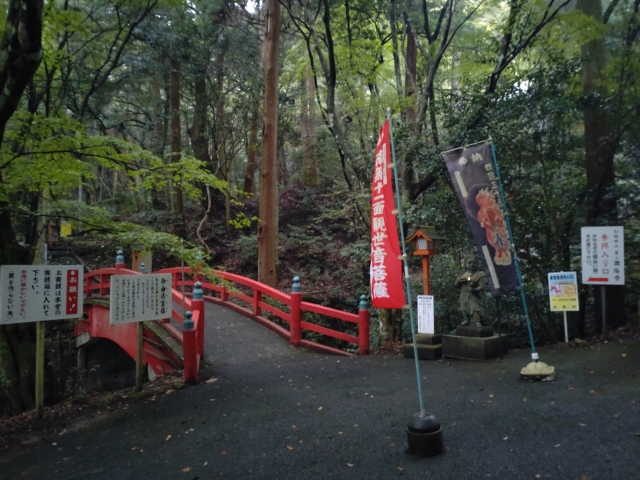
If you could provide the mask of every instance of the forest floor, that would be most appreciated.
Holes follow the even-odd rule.
[[[4,421],[0,434],[3,444],[0,454],[0,478],[106,478],[381,478],[430,476],[434,478],[633,478],[640,466],[640,337],[639,329],[619,330],[581,344],[540,347],[540,360],[556,367],[557,377],[554,382],[525,382],[518,373],[530,360],[529,350],[510,351],[502,361],[470,362],[451,360],[420,362],[425,405],[443,424],[446,452],[431,460],[406,455],[406,421],[417,409],[414,361],[397,354],[397,347],[366,357],[334,357],[290,348],[285,341],[255,323],[228,310],[207,305],[206,365],[199,386],[183,386],[179,377],[167,377],[145,385],[144,393],[136,396],[129,391],[90,396],[47,409],[44,422],[37,423],[27,414]]]

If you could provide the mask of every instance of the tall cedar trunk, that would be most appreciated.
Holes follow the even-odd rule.
[[[196,76],[194,84],[194,102],[193,123],[190,130],[191,143],[195,158],[204,162],[208,165],[210,161],[208,149],[208,141],[206,135],[207,106],[206,87],[206,75],[200,71]]]
[[[176,59],[171,59],[171,71],[170,80],[171,84],[170,97],[171,125],[171,163],[178,163],[181,158],[181,121],[180,117],[181,71],[180,61]],[[173,230],[175,235],[185,238],[186,234],[183,200],[181,185],[174,185],[173,192],[174,199],[173,206],[174,225]]]
[[[303,184],[307,186],[316,186],[318,182],[318,165],[316,139],[315,110],[315,85],[312,73],[308,67],[307,74],[302,80],[301,133],[302,137],[303,153],[301,174]]]
[[[587,225],[616,225],[618,221],[616,197],[611,193],[615,185],[613,157],[614,152],[610,136],[611,132],[610,121],[604,103],[608,95],[604,82],[606,81],[604,73],[607,62],[604,37],[600,36],[586,43],[581,46],[584,106],[585,164],[589,202],[587,217]],[[625,321],[624,286],[606,286],[604,287],[594,287],[595,331],[601,333],[602,319],[602,301],[601,288],[605,288],[607,325],[613,326]],[[577,8],[601,25],[602,22],[602,9],[600,0],[577,0]]]
[[[406,107],[406,114],[407,122],[410,123],[415,122],[416,118],[415,103],[415,95],[417,79],[417,49],[414,37],[410,31],[407,31],[407,36],[406,56],[405,85]]]
[[[226,161],[225,116],[225,103],[224,86],[225,74],[224,67],[226,38],[221,34],[218,39],[219,45],[219,49],[215,59],[216,72],[215,77],[215,90],[216,94],[215,109],[216,126],[215,131],[215,159],[217,163],[217,168],[224,179],[228,181],[229,166]],[[231,219],[230,204],[230,193],[228,188],[224,191],[225,217],[228,225]]]
[[[265,88],[263,122],[264,126],[260,178],[260,193],[258,239],[258,280],[273,287],[277,286],[276,268],[277,252],[278,218],[278,187],[277,183],[278,169],[277,153],[278,149],[278,64],[280,21],[280,4],[278,0],[268,0],[265,22],[266,26],[264,52],[264,82]]]
[[[151,99],[153,112],[151,152],[158,157],[162,158],[164,154],[164,138],[165,140],[164,130],[163,111],[160,87],[156,81],[152,81],[150,87]],[[163,191],[153,188],[151,194],[152,205],[153,209],[158,210],[161,208],[161,204],[159,195]]]
[[[257,166],[257,133],[260,122],[259,112],[257,103],[253,103],[253,107],[249,135],[249,139],[247,147],[247,165],[245,171],[245,175],[243,191],[247,195],[253,195],[255,186],[254,183],[254,177]]]

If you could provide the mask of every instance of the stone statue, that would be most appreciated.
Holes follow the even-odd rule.
[[[460,289],[460,306],[463,316],[463,321],[460,326],[469,326],[472,322],[475,327],[482,327],[485,320],[481,296],[486,287],[486,282],[484,272],[477,271],[478,263],[474,255],[469,255],[464,258],[466,271],[461,274],[456,278],[455,287]]]

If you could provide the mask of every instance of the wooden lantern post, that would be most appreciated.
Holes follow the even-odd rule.
[[[422,257],[423,281],[423,295],[431,295],[430,280],[430,257],[439,254],[438,250],[439,244],[443,241],[443,237],[437,234],[435,227],[427,226],[418,226],[415,231],[407,240],[407,242],[415,241],[415,248],[414,255]]]

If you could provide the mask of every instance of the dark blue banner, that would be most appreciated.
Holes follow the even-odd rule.
[[[497,297],[519,289],[519,283],[511,248],[510,238],[500,193],[499,181],[492,159],[490,144],[485,143],[445,153],[444,156],[454,189],[463,208],[472,233],[474,243],[490,288],[492,296]]]

